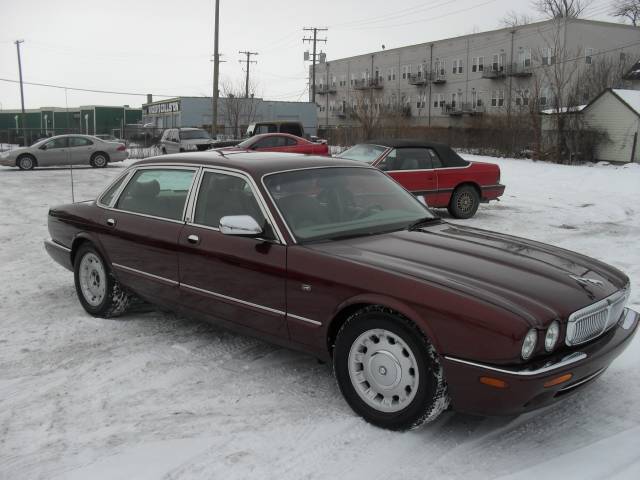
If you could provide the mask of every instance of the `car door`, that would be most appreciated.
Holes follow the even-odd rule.
[[[437,175],[434,169],[429,151],[431,149],[420,147],[408,147],[404,148],[396,148],[390,151],[376,166],[393,178],[405,188],[417,196],[423,197],[428,206],[433,204],[432,203],[438,193],[438,180]]]
[[[170,306],[178,301],[178,257],[177,248],[179,235],[184,225],[183,216],[184,210],[197,168],[188,167],[150,166],[137,168],[131,175],[118,198],[103,210],[101,221],[103,226],[99,238],[106,251],[115,273],[124,285],[130,288],[144,298],[151,299]]]
[[[70,162],[75,165],[82,164],[88,164],[95,148],[94,142],[85,137],[71,136],[69,139],[69,152]]]
[[[202,174],[196,200],[193,205],[192,221],[188,222],[179,238],[180,285],[182,305],[217,319],[234,323],[278,337],[287,337],[285,317],[286,259],[286,246],[274,236],[264,203],[250,179],[243,174],[206,168]],[[259,238],[253,238],[223,234],[219,229],[220,218],[234,215],[251,215],[264,229],[264,234]]]
[[[60,137],[54,138],[42,145],[36,154],[38,165],[43,166],[68,165],[71,161],[69,156],[68,143],[68,137]]]

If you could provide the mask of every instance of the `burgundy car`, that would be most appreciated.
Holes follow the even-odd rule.
[[[370,423],[399,431],[432,420],[447,408],[479,414],[518,414],[562,399],[597,378],[628,345],[637,329],[639,314],[625,307],[629,294],[629,278],[615,268],[576,253],[508,235],[450,224],[440,219],[408,192],[379,170],[358,162],[316,157],[249,152],[223,154],[213,151],[148,159],[132,165],[95,200],[50,208],[48,222],[51,238],[44,245],[53,259],[74,273],[77,295],[87,313],[104,318],[123,314],[135,296],[181,313],[213,321],[332,361],[339,386],[350,406]]]
[[[224,152],[241,151],[255,151],[293,153],[297,153],[311,155],[329,155],[328,145],[325,143],[312,142],[303,138],[284,133],[269,133],[263,134],[255,135],[245,140],[234,146],[217,149]]]
[[[431,208],[447,208],[452,217],[464,219],[472,217],[476,212],[480,203],[498,199],[504,192],[505,186],[500,183],[500,168],[496,164],[481,162],[472,162],[464,160],[447,145],[419,140],[372,140],[366,143],[356,145],[337,156],[341,158],[359,161],[375,166],[386,172],[414,195],[422,197]]]

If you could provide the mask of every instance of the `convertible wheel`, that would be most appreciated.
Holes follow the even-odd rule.
[[[456,188],[451,198],[448,209],[449,213],[455,218],[464,219],[471,218],[477,211],[479,204],[479,196],[477,190],[470,185],[464,185]]]
[[[18,158],[17,162],[17,166],[22,170],[32,170],[35,166],[35,159],[33,156],[29,155],[23,155]]]
[[[78,297],[84,309],[93,316],[105,318],[113,317],[123,314],[129,306],[132,297],[120,285],[112,275],[102,257],[91,244],[83,244],[75,256],[74,267],[74,274],[75,286]]]
[[[436,351],[415,325],[405,318],[381,307],[369,307],[351,316],[340,329],[336,340],[334,352],[334,371],[341,391],[352,409],[367,421],[377,426],[393,430],[405,430],[415,428],[438,417],[448,406],[447,390],[442,369]]]
[[[90,164],[95,168],[103,168],[107,166],[108,162],[108,158],[106,154],[100,152],[95,154],[91,157]]]

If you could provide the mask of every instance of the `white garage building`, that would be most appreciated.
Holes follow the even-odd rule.
[[[640,123],[640,90],[606,89],[583,109],[582,113],[585,123],[590,127],[606,134],[607,139],[599,143],[596,148],[596,159],[601,161],[622,162],[640,162],[640,143],[639,139]]]

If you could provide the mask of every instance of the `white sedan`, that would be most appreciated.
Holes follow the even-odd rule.
[[[23,170],[30,170],[36,167],[41,167],[65,165],[90,165],[97,168],[106,167],[109,162],[119,162],[127,159],[128,153],[124,144],[119,142],[105,141],[93,136],[71,134],[73,135],[61,135],[41,140],[28,147],[23,147],[0,153],[0,166],[16,166]]]

